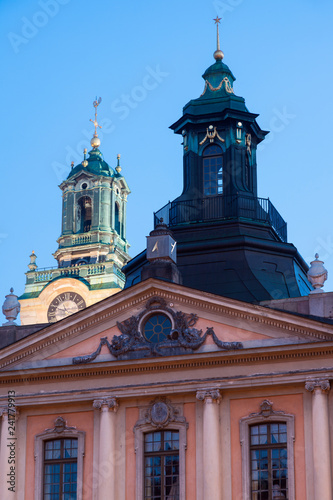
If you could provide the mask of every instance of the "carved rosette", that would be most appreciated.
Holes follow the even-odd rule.
[[[330,389],[330,383],[328,379],[320,379],[319,378],[315,379],[307,380],[305,384],[305,388],[310,392],[314,392],[316,389],[320,389],[323,393],[328,393]]]
[[[102,411],[108,411],[110,410],[116,412],[118,408],[119,405],[116,397],[108,397],[110,398],[106,398],[98,399],[93,401],[93,406],[95,409],[99,409]]]
[[[219,404],[222,398],[219,390],[214,388],[212,389],[206,389],[198,390],[196,394],[196,398],[200,401],[202,401],[205,403],[215,403]]]

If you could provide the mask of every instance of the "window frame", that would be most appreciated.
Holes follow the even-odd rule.
[[[187,444],[187,428],[188,424],[185,422],[171,422],[163,427],[159,428],[149,423],[140,423],[140,420],[134,428],[135,442],[136,464],[136,500],[144,500],[144,434],[160,430],[167,431],[179,431],[179,500],[186,500],[185,491],[185,455]]]
[[[43,432],[35,436],[34,456],[35,462],[35,500],[43,500],[44,470],[44,452],[45,448],[44,443],[51,440],[58,439],[77,439],[78,443],[77,470],[77,500],[82,500],[83,490],[83,461],[85,445],[85,431],[77,431],[75,427],[67,427],[65,424],[62,430],[60,430],[56,427],[52,429],[47,429]]]
[[[295,500],[295,481],[294,452],[295,430],[295,416],[281,411],[275,412],[271,410],[271,414],[267,415],[262,413],[255,413],[245,417],[240,420],[240,437],[242,460],[242,496],[243,500],[251,500],[251,485],[250,462],[250,426],[258,424],[273,423],[285,423],[287,426],[287,440],[286,444],[288,457],[287,459],[288,469],[288,500]]]

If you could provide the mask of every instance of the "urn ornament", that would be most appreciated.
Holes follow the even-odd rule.
[[[307,274],[308,279],[314,288],[315,289],[309,293],[323,293],[322,287],[324,286],[324,283],[327,279],[328,273],[324,266],[324,262],[319,259],[319,255],[317,252],[315,255],[315,260],[310,263],[310,267]]]

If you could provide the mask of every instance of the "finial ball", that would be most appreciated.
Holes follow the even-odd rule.
[[[97,137],[93,137],[91,140],[91,145],[93,148],[97,148],[99,147],[101,142],[99,138]]]
[[[224,54],[222,50],[219,49],[215,51],[214,54],[213,54],[216,61],[222,61],[223,57],[224,59]]]

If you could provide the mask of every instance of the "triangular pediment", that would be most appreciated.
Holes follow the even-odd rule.
[[[77,367],[88,364],[101,363],[131,362],[140,359],[157,358],[175,356],[218,355],[234,355],[245,352],[285,349],[286,347],[333,339],[333,326],[296,315],[242,302],[187,288],[182,286],[153,279],[149,279],[110,297],[6,347],[0,351],[0,371],[63,366]],[[148,340],[143,332],[145,321],[159,314],[169,319],[171,326],[167,338]]]

